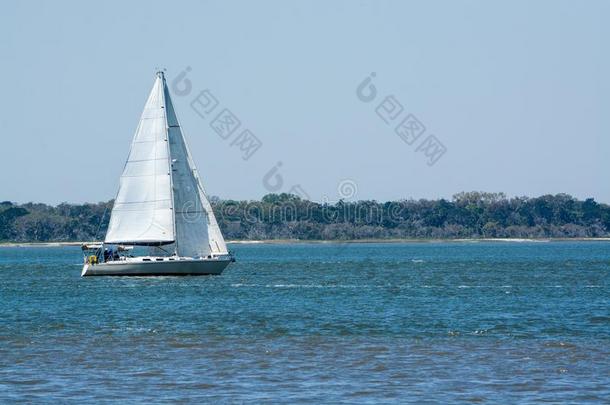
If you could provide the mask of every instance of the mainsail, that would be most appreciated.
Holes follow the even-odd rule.
[[[163,73],[159,72],[136,131],[129,156],[122,175],[105,242],[110,243],[149,245],[173,244],[163,249],[172,248],[178,256],[200,257],[227,253],[227,248],[193,162],[178,121]]]
[[[133,139],[129,155],[120,179],[119,189],[115,200],[105,241],[107,243],[156,244],[170,243],[175,240],[173,221],[173,211],[169,154],[163,96],[163,81],[159,75],[156,80],[146,103]]]

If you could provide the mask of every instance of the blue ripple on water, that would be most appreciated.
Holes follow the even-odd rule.
[[[221,277],[80,278],[79,248],[0,248],[0,403],[17,400],[92,402],[120,400],[128,397],[135,402],[179,401],[388,402],[537,402],[598,402],[610,397],[610,249],[607,243],[500,243],[375,244],[334,244],[235,245],[238,261]]]

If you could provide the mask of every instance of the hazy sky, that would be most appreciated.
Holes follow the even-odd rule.
[[[0,72],[3,80],[0,102],[0,200],[48,202],[94,202],[113,198],[137,122],[158,66],[166,68],[169,82],[189,66],[190,94],[174,96],[175,106],[208,193],[224,198],[257,199],[271,190],[288,191],[296,184],[314,200],[335,200],[341,195],[376,200],[449,197],[463,190],[503,191],[512,196],[563,192],[610,203],[610,51],[610,1],[313,1],[117,2],[5,1],[0,14]],[[225,141],[209,124],[226,107],[242,122]],[[206,88],[220,104],[203,119],[190,104]],[[237,137],[248,128],[263,144],[245,161]],[[410,113],[426,127],[418,138],[413,125],[403,141],[393,130]],[[368,103],[357,97],[357,86],[374,71],[374,93]],[[446,152],[430,167],[431,152],[431,134],[446,147]],[[263,178],[280,161],[279,170]],[[404,109],[386,100],[391,95]]]

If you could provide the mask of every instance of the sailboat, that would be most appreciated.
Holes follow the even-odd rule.
[[[158,275],[218,275],[235,259],[228,250],[181,129],[170,95],[163,71],[159,71],[141,116],[119,184],[104,242],[83,245],[84,261],[82,276],[117,275],[125,276]],[[138,250],[146,254],[133,255]]]

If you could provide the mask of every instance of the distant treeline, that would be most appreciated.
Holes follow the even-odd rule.
[[[502,193],[464,192],[456,195],[450,200],[407,200],[383,202],[371,201],[342,201],[332,204],[311,202],[289,194],[268,194],[259,201],[241,201],[212,199],[213,208],[226,239],[274,239],[337,240],[379,238],[542,238],[601,237],[610,235],[610,205],[597,203],[591,198],[582,201],[565,194],[547,195],[535,198],[521,197],[508,198]],[[54,206],[38,203],[16,204],[7,201],[0,203],[0,241],[34,242],[99,240],[105,236],[113,201],[92,204],[72,204],[64,203]]]

